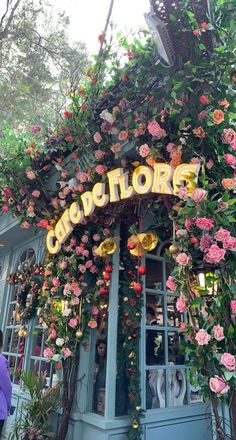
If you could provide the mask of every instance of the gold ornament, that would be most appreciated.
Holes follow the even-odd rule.
[[[134,429],[138,429],[139,428],[139,424],[137,420],[135,419],[132,424],[132,428]]]
[[[25,337],[27,335],[27,331],[23,328],[21,328],[20,330],[19,328],[18,335],[20,337]]]
[[[141,410],[141,406],[136,406],[136,411],[140,411]]]
[[[78,338],[82,337],[83,333],[81,330],[77,330],[76,333],[76,337]]]
[[[171,255],[175,254],[179,252],[179,248],[177,244],[175,243],[174,242],[171,246],[170,244],[169,251]]]
[[[132,235],[128,240],[128,247],[131,254],[131,255],[136,256],[143,256],[146,252],[150,252],[152,250],[156,247],[158,242],[158,238],[155,232],[147,232],[145,233],[140,233],[136,235]]]
[[[117,249],[117,245],[113,238],[108,238],[103,241],[95,251],[95,253],[101,257],[105,257],[108,255],[113,254]]]
[[[123,300],[125,302],[126,302],[130,299],[128,297],[124,297]]]

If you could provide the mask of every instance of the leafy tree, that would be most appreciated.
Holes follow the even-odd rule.
[[[0,9],[0,85],[1,89],[0,112],[0,128],[11,127],[16,129],[28,128],[34,125],[54,124],[66,102],[67,91],[71,86],[75,88],[86,65],[86,52],[85,45],[80,42],[71,45],[67,37],[66,30],[70,21],[63,12],[55,13],[51,5],[45,0],[6,0]]]

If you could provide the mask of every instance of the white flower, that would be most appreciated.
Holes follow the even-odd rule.
[[[60,359],[60,355],[58,354],[54,354],[56,355],[53,355],[52,359],[53,361],[58,362]],[[61,339],[63,338],[59,338],[57,339]]]
[[[56,341],[56,345],[60,347],[64,345],[64,341],[65,342],[63,338],[57,338]]]
[[[112,124],[114,123],[114,118],[111,113],[110,114],[106,108],[105,110],[104,110],[100,113],[100,117],[109,123]]]
[[[66,308],[66,309],[62,311],[62,316],[67,317],[71,314],[72,309],[68,308]]]

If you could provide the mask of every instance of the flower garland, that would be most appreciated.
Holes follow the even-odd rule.
[[[27,143],[26,148],[16,148],[12,155],[2,155],[0,208],[3,213],[9,212],[19,219],[24,229],[36,226],[49,230],[54,228],[62,213],[74,200],[81,204],[81,195],[99,182],[106,184],[106,172],[118,166],[129,172],[142,165],[152,168],[157,162],[170,164],[174,168],[185,162],[199,164],[200,168],[198,187],[193,187],[191,194],[185,186],[180,186],[177,197],[158,194],[149,194],[142,198],[142,207],[153,216],[154,228],[161,239],[170,235],[171,224],[174,223],[174,241],[167,254],[169,261],[174,264],[174,270],[167,284],[169,289],[181,292],[181,296],[177,301],[177,310],[188,312],[188,321],[185,327],[181,324],[180,331],[186,331],[187,341],[182,347],[188,355],[192,374],[199,384],[205,397],[211,397],[216,418],[215,398],[226,399],[231,405],[232,415],[236,404],[235,351],[235,309],[236,293],[232,281],[235,277],[235,169],[236,133],[234,129],[235,109],[233,98],[235,83],[235,73],[231,68],[233,61],[234,33],[226,30],[232,25],[227,21],[231,3],[217,2],[216,9],[221,22],[198,24],[193,13],[183,8],[186,20],[185,27],[177,30],[181,39],[188,32],[195,36],[192,60],[178,62],[169,72],[155,62],[155,46],[145,30],[146,43],[142,43],[137,39],[132,43],[121,41],[121,50],[127,54],[128,60],[124,66],[119,60],[119,51],[114,51],[104,42],[107,57],[117,61],[111,64],[104,62],[98,73],[96,63],[88,70],[79,88],[70,90],[71,105],[63,112],[63,124],[56,130],[47,130],[44,140],[39,133]],[[130,201],[107,205],[105,214],[98,211],[73,230],[58,256],[47,256],[45,261],[39,313],[44,326],[48,328],[48,346],[44,354],[54,362],[77,357],[77,341],[86,341],[87,330],[96,327],[100,308],[108,303],[108,285],[111,275],[96,251],[104,240],[113,238],[114,226],[121,220],[135,225],[136,233],[144,232],[137,229],[140,203],[137,195]],[[142,413],[140,406],[138,359],[138,344],[142,294],[134,289],[140,282],[136,275],[137,261],[131,260],[127,267],[124,279],[125,300],[122,304],[122,324],[125,336],[124,344],[127,370],[129,374],[129,393],[133,424],[129,438],[140,438],[140,417]],[[215,48],[211,58],[206,57],[203,36],[214,28]],[[217,294],[209,274],[213,267],[219,280]],[[197,271],[205,269],[205,286],[200,286],[197,280]],[[53,170],[57,172],[57,184],[50,180]],[[217,429],[222,439],[222,428],[220,424]],[[131,282],[129,272],[136,276]],[[173,23],[179,18],[177,10]],[[7,135],[1,142],[8,142]],[[137,331],[132,328],[137,325]]]

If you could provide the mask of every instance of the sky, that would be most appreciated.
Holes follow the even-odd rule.
[[[71,24],[69,30],[69,36],[73,42],[80,40],[86,43],[88,50],[91,54],[97,53],[99,48],[98,40],[98,36],[102,31],[105,25],[110,3],[110,0],[54,0],[54,7],[58,10],[65,10],[66,14],[70,17]],[[141,27],[146,26],[145,20],[143,14],[149,11],[149,0],[115,0],[112,15],[112,20],[117,26],[117,30],[121,30],[126,31],[131,29],[133,30],[137,30]]]

